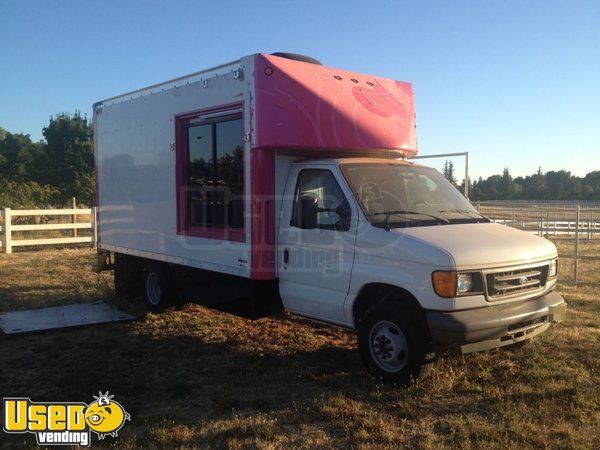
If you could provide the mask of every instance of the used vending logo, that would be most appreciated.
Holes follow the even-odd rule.
[[[112,394],[99,392],[99,396],[93,396],[95,400],[88,404],[80,402],[33,402],[27,398],[4,398],[4,421],[3,430],[8,433],[31,433],[35,434],[38,445],[72,445],[89,446],[91,442],[91,433],[94,432],[100,440],[109,435],[116,438],[119,431],[131,417],[119,403],[114,400]]]

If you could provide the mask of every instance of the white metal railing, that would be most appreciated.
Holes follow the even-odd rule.
[[[86,209],[79,209],[75,208],[65,209],[14,210],[6,208],[0,211],[4,223],[0,227],[0,232],[2,236],[0,243],[0,249],[6,253],[12,253],[12,248],[19,246],[30,246],[60,244],[69,244],[90,243],[95,247],[97,240],[96,208]],[[21,224],[13,223],[13,218],[24,216],[66,216],[71,216],[71,222],[32,224]],[[16,239],[12,233],[26,231],[38,231],[42,232],[52,230],[72,230],[72,236],[68,237],[34,238],[26,238]],[[76,222],[77,215],[91,215],[91,222]],[[92,230],[91,236],[77,236],[77,230],[85,229]]]
[[[600,234],[600,222],[580,221],[578,227],[576,221],[558,221],[542,219],[534,221],[528,220],[498,219],[490,218],[494,222],[514,227],[540,235],[574,235],[576,230],[582,235],[587,235],[590,240],[594,234]]]
[[[580,254],[580,241],[586,240],[590,243],[598,240],[597,236],[600,232],[600,211],[596,208],[589,208],[583,209],[577,204],[570,208],[557,208],[550,204],[545,208],[534,206],[528,209],[524,203],[517,207],[481,205],[477,202],[476,207],[484,215],[493,221],[544,237],[557,239],[566,242],[573,242],[573,252],[559,253],[559,257],[573,259],[573,279],[564,281],[598,286],[600,283],[594,282],[582,282],[579,278],[579,261],[600,261],[600,255]]]
[[[469,197],[469,152],[456,152],[452,153],[436,154],[426,155],[422,155],[414,156],[410,159],[438,158],[443,157],[447,158],[448,157],[463,156],[465,159],[465,172],[463,192],[465,197],[468,199]]]

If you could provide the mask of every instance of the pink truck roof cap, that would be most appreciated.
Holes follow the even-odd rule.
[[[256,148],[330,149],[372,151],[394,151],[406,157],[415,156],[417,152],[417,144],[413,86],[406,82],[357,73],[265,54],[256,54],[255,59],[255,73],[256,87],[255,110],[257,130]]]

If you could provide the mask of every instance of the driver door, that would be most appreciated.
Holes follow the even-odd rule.
[[[344,182],[340,183],[334,172],[330,168],[296,166],[290,174],[283,206],[278,237],[278,262],[280,294],[287,310],[301,315],[335,323],[344,323],[344,302],[349,289],[354,256],[358,217],[356,205]]]

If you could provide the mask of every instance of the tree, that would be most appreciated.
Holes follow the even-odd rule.
[[[550,198],[554,200],[559,200],[571,198],[573,199],[577,198],[576,193],[577,190],[576,183],[570,172],[563,170],[558,171],[550,171],[546,173],[546,180],[550,194]]]
[[[94,162],[92,132],[92,125],[78,112],[72,115],[59,113],[55,118],[51,117],[48,126],[44,127],[43,132],[46,141],[45,156],[43,163],[46,168],[40,176],[41,184],[49,184],[59,189],[61,200],[65,201],[74,195],[83,203],[89,205],[93,203],[95,186],[94,177]]]
[[[454,175],[454,165],[452,161],[445,160],[443,171],[443,176],[451,182],[452,184],[456,185],[457,181]]]
[[[502,177],[500,182],[499,189],[499,194],[502,199],[508,199],[513,198],[519,194],[522,190],[522,187],[518,184],[514,182],[508,168],[504,168]]]
[[[53,201],[58,207],[74,196],[82,203],[90,205],[93,203],[95,185],[94,178],[94,165],[92,135],[92,128],[85,117],[76,112],[74,115],[62,114],[50,119],[49,123],[42,131],[47,142],[32,142],[29,135],[9,133],[3,130],[0,136],[0,183],[4,193],[2,199],[5,208],[12,197],[17,204],[25,204],[28,196],[44,206]]]
[[[600,170],[596,170],[589,173],[583,178],[582,183],[582,194],[583,198],[588,199],[600,199]]]
[[[0,208],[27,209],[45,208],[55,206],[56,198],[59,192],[54,188],[47,185],[40,185],[34,181],[22,182],[0,180]]]
[[[35,164],[37,160],[43,152],[43,145],[40,143],[33,143],[29,135],[21,134],[14,134],[6,132],[0,142],[0,177],[6,180],[16,181],[21,182],[34,181],[38,174],[35,169]]]

